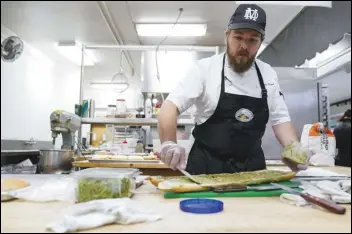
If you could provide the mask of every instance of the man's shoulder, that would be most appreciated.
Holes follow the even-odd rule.
[[[216,54],[209,57],[199,59],[196,63],[198,63],[196,64],[202,67],[209,67],[209,65],[216,65],[220,60],[220,63],[222,58],[224,54],[225,53],[219,53],[221,54]]]
[[[277,80],[277,74],[273,67],[269,64],[262,61],[262,60],[257,59],[255,60],[257,64],[259,69],[262,74],[264,80],[270,80],[274,79]]]
[[[276,72],[270,64],[264,62],[264,61],[257,59],[255,60],[259,68],[260,69],[264,71],[265,72],[272,72],[276,73]]]

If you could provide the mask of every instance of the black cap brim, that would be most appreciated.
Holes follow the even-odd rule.
[[[252,23],[234,23],[230,25],[229,24],[228,29],[232,30],[241,29],[252,29],[257,31],[263,35],[264,37],[265,35],[265,31],[257,25]]]

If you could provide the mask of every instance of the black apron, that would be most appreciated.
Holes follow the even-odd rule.
[[[269,116],[267,100],[267,91],[265,87],[261,73],[256,63],[255,66],[262,92],[262,98],[257,98],[248,96],[225,93],[225,77],[224,73],[225,55],[224,55],[222,64],[220,97],[214,113],[207,121],[200,125],[196,125],[192,133],[195,139],[195,141],[189,154],[186,170],[192,174],[204,174],[227,173],[261,170],[266,168],[265,160],[263,151],[261,147],[261,140],[264,135]]]

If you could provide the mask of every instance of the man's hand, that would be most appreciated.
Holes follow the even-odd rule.
[[[297,172],[299,171],[308,169],[308,164],[296,164],[296,163],[291,161],[291,160],[283,158],[282,160],[293,172]]]
[[[186,166],[186,152],[185,148],[180,146],[174,142],[172,141],[165,141],[161,146],[160,154],[161,158],[161,161],[167,165],[173,170],[177,170],[177,168],[184,170]]]
[[[293,143],[289,144],[288,143],[285,147],[284,151],[281,156],[282,156],[282,160],[292,171],[297,172],[301,170],[305,170],[308,168],[309,158],[309,150],[301,147],[300,143],[296,142]]]

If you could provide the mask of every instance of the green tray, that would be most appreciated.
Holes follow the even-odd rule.
[[[181,198],[204,198],[225,197],[268,197],[279,196],[285,192],[284,190],[278,189],[279,190],[259,191],[251,190],[247,191],[227,192],[221,193],[217,193],[212,191],[192,192],[187,193],[183,193],[165,192],[164,194],[164,198],[168,199]],[[279,184],[290,186],[291,185],[296,185],[298,184],[290,181],[286,181],[284,182],[280,182]],[[260,186],[269,185],[271,184],[260,184],[262,185],[257,185]],[[295,190],[300,191],[302,190],[298,188],[294,188]],[[253,187],[255,186],[250,186]]]

